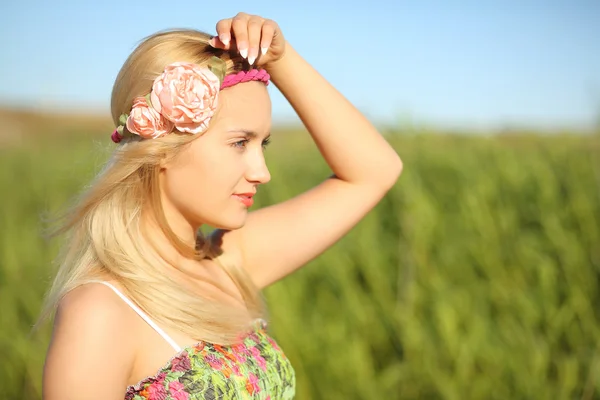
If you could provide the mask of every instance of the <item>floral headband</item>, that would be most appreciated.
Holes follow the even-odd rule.
[[[154,80],[151,93],[143,97],[138,97],[134,99],[130,114],[122,114],[119,119],[120,124],[112,134],[111,139],[118,144],[128,133],[137,135],[145,139],[156,138],[171,132],[175,129],[182,132],[197,134],[205,131],[217,107],[218,95],[220,90],[243,82],[254,81],[260,81],[268,85],[270,77],[265,70],[252,69],[248,71],[241,71],[235,74],[225,75],[226,68],[225,61],[217,57],[212,57],[207,67],[202,67],[195,64],[184,62],[177,62],[166,66],[164,72]]]

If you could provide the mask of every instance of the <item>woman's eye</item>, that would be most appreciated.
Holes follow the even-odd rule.
[[[240,149],[244,149],[245,148],[247,143],[248,143],[248,139],[245,139],[238,141],[232,144],[232,146]]]
[[[265,139],[262,144],[263,150],[267,148],[267,147],[270,143],[270,139]]]
[[[237,149],[244,150],[246,149],[248,144],[251,141],[248,139],[243,139],[238,141],[231,144],[231,146]],[[261,145],[264,151],[270,142],[270,139],[267,139],[263,141]]]

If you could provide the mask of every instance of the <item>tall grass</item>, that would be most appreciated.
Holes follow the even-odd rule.
[[[294,274],[267,289],[274,334],[294,364],[297,374],[297,399],[600,399],[600,139],[593,136],[538,136],[478,137],[425,134],[389,136],[406,167],[398,184],[362,222],[330,250]],[[0,149],[0,399],[40,399],[41,372],[50,330],[48,325],[39,336],[28,336],[52,272],[51,263],[58,245],[41,238],[40,213],[63,206],[93,175],[111,147],[93,136],[76,136],[52,140],[41,138],[32,145]],[[259,194],[258,206],[282,201],[318,183],[330,173],[305,133],[276,132],[266,157],[274,179]]]

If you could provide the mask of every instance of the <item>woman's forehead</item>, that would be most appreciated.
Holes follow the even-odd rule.
[[[266,87],[263,83],[257,82],[247,82],[222,90],[219,94],[219,106],[227,113],[244,111],[242,110],[263,111],[268,110],[270,113],[271,103],[270,97]]]
[[[221,128],[228,130],[235,129],[242,129],[259,133],[265,132],[270,130],[271,118],[271,100],[265,85],[259,82],[248,82],[228,88],[219,93],[218,109],[214,117],[213,123]]]

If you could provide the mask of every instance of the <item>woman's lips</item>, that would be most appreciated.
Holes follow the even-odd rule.
[[[234,194],[233,197],[239,200],[243,204],[247,207],[251,207],[252,206],[254,201],[253,199],[254,193],[240,193],[238,194]]]

